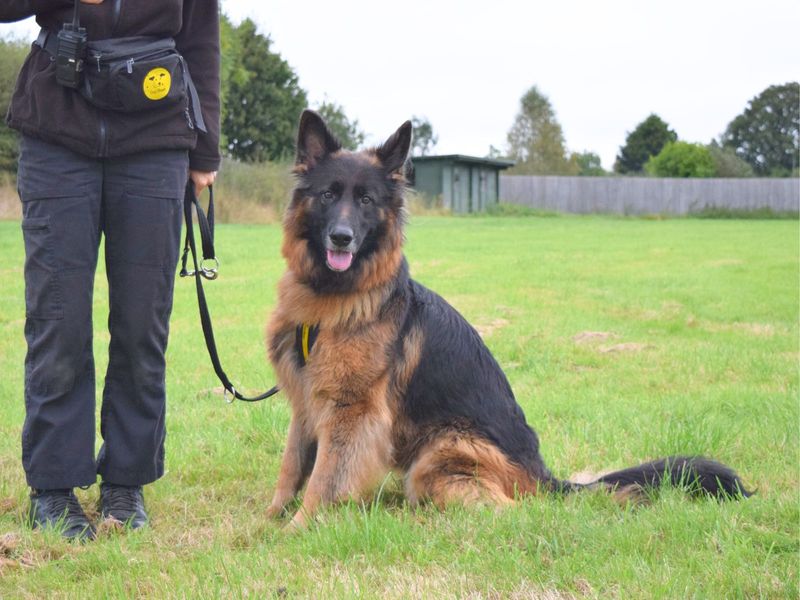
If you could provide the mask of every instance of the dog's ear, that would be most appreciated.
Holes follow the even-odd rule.
[[[341,149],[341,144],[331,132],[319,114],[314,111],[307,109],[302,114],[300,119],[297,143],[296,165],[311,168],[326,156]]]
[[[407,121],[400,126],[396,132],[389,137],[383,145],[378,148],[376,152],[378,157],[385,168],[391,173],[400,172],[402,173],[409,153],[412,137],[412,125],[410,121]]]

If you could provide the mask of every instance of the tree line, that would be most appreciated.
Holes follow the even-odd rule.
[[[721,136],[707,144],[703,144],[680,140],[676,132],[656,114],[650,114],[629,133],[616,158],[613,171],[621,175],[649,175],[661,177],[750,177],[754,176],[781,177],[798,175],[800,115],[800,85],[797,81],[769,87],[749,101],[743,112],[730,122]],[[552,175],[604,175],[599,156],[591,151],[567,153],[564,135],[549,99],[534,85],[521,98],[519,111],[507,136],[508,157],[517,163],[510,173]],[[490,148],[490,156],[501,156],[496,149]]]
[[[623,175],[648,175],[678,177],[710,177],[786,176],[798,174],[798,132],[800,121],[800,83],[771,86],[752,99],[741,114],[730,123],[720,138],[704,145],[682,140],[659,115],[651,114],[629,133],[616,159],[613,172]],[[297,117],[308,104],[308,92],[301,87],[297,73],[281,55],[273,50],[270,37],[259,32],[255,23],[248,18],[237,25],[221,14],[221,149],[224,156],[247,162],[288,161],[293,155]],[[509,158],[517,163],[512,171],[518,174],[605,175],[599,156],[592,151],[568,152],[562,128],[546,95],[534,85],[521,98],[519,111],[507,136],[505,151],[490,147],[489,156]],[[17,74],[30,46],[25,42],[0,39],[0,112],[6,113]],[[315,106],[346,148],[355,149],[363,145],[366,137],[357,120],[349,117],[342,106],[327,98]],[[426,155],[433,151],[439,139],[427,118],[415,116],[412,120],[414,127],[414,155]],[[0,170],[12,171],[16,168],[17,134],[0,125]]]

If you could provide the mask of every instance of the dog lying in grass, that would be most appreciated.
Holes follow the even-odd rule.
[[[344,151],[321,118],[312,111],[304,111],[299,126],[295,172],[298,182],[284,219],[282,252],[288,267],[278,285],[278,303],[268,326],[268,351],[280,384],[291,404],[292,417],[276,488],[268,513],[277,517],[308,481],[301,508],[294,516],[291,524],[302,528],[321,506],[366,495],[392,470],[402,473],[406,496],[412,505],[427,499],[442,507],[452,502],[510,504],[518,497],[545,490],[566,493],[582,488],[600,486],[620,491],[658,486],[665,479],[694,491],[724,497],[749,495],[738,476],[723,464],[697,457],[670,457],[605,475],[586,485],[556,479],[542,462],[536,432],[528,425],[505,376],[474,328],[442,298],[410,278],[403,252],[405,172],[411,140],[411,124],[406,122],[378,148],[359,152]]]

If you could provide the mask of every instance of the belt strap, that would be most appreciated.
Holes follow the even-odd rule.
[[[197,90],[191,77],[188,67],[181,56],[181,62],[187,84],[187,89],[190,96],[190,100],[196,127],[205,134],[207,130],[202,113],[202,108]]]
[[[207,218],[196,196],[193,183],[190,179],[187,183],[184,201],[184,215],[186,223],[186,234],[180,277],[195,276],[201,324],[208,352],[215,372],[225,390],[225,395],[231,393],[231,402],[235,399],[247,402],[256,402],[272,396],[280,390],[277,385],[260,395],[253,397],[246,397],[237,391],[222,368],[215,342],[211,320],[202,284],[202,278],[212,280],[217,278],[219,263],[215,255],[213,241],[214,214],[213,207],[213,187],[209,186],[210,198]],[[200,230],[203,260],[198,263],[192,220],[192,207],[196,210]],[[191,252],[194,268],[191,272],[187,270],[187,257]],[[207,267],[203,264],[209,261],[214,261],[214,267]]]
[[[55,57],[57,53],[58,40],[57,35],[52,35],[49,30],[42,28],[39,33],[37,38],[33,43],[46,51],[51,55]]]

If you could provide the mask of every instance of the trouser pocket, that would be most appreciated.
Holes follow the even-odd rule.
[[[25,286],[26,316],[30,318],[49,319],[61,319],[63,315],[63,298],[54,256],[52,233],[49,216],[23,218],[21,225],[23,233],[26,257],[25,262]]]
[[[162,192],[153,192],[126,189],[117,201],[109,201],[106,206],[106,235],[107,255],[114,264],[125,264],[167,271],[174,275],[180,239],[181,215],[179,198],[169,196]]]

